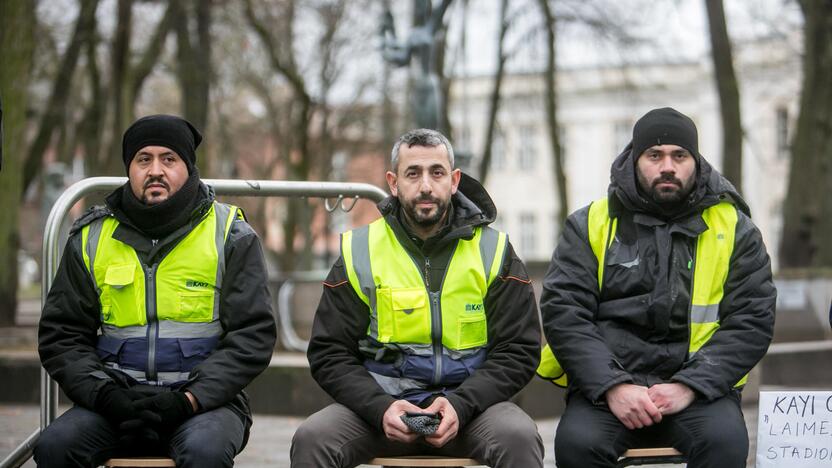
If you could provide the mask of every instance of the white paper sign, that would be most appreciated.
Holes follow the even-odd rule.
[[[797,468],[829,468],[832,464],[832,391],[760,391],[757,439],[756,466],[759,468],[780,467]]]

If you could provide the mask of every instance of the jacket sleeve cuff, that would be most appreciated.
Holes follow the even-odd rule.
[[[602,385],[588,394],[588,399],[594,404],[606,403],[605,395],[608,390],[614,386],[623,383],[632,383],[633,381],[632,377],[626,373],[621,373],[612,378]]]
[[[465,427],[473,416],[473,409],[466,405],[464,403],[461,397],[453,393],[449,393],[444,396],[449,402],[457,413],[458,425],[460,430]]]
[[[392,403],[396,401],[393,397],[385,394],[385,396],[373,399],[372,402],[368,403],[366,412],[363,416],[367,423],[374,427],[383,433],[383,418],[385,413]]]
[[[712,401],[724,395],[709,387],[705,386],[683,374],[676,374],[671,379],[671,381],[681,383],[694,390],[698,397],[703,397],[708,401]]]

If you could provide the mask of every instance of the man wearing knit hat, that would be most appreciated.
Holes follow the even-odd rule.
[[[642,446],[673,446],[688,458],[690,467],[745,467],[748,450],[748,436],[740,406],[740,393],[753,366],[763,357],[772,338],[776,292],[772,282],[769,258],[759,232],[751,221],[748,207],[732,185],[699,154],[697,130],[691,119],[669,107],[650,111],[634,125],[632,141],[613,163],[607,196],[569,215],[542,286],[541,309],[547,343],[538,374],[568,388],[568,403],[555,435],[555,454],[559,467],[612,467],[627,449]]]
[[[176,116],[154,115],[137,120],[124,134],[122,155],[129,181],[107,196],[105,207],[94,207],[74,223],[60,266],[43,309],[39,330],[39,351],[42,364],[75,405],[44,430],[34,449],[35,461],[42,467],[97,466],[112,456],[170,456],[178,467],[229,467],[246,442],[252,418],[243,388],[266,367],[271,359],[276,333],[265,279],[267,275],[260,241],[237,207],[215,201],[213,190],[200,181],[195,152],[203,137],[189,122]]]

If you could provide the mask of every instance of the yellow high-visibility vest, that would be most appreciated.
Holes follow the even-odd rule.
[[[701,216],[709,228],[698,236],[693,267],[693,288],[691,296],[690,318],[689,323],[690,327],[688,357],[692,356],[709,340],[719,327],[719,306],[724,293],[724,285],[727,279],[734,245],[737,217],[736,207],[727,202],[722,202],[704,210]],[[588,219],[589,243],[598,262],[598,276],[599,293],[602,289],[606,253],[614,240],[617,227],[617,220],[609,217],[608,198],[603,198],[592,203],[589,210]],[[567,387],[567,376],[547,344],[542,351],[541,362],[537,371],[538,375],[562,387]],[[743,386],[748,378],[746,374],[735,386]]]
[[[486,312],[484,301],[489,286],[499,273],[507,241],[506,234],[489,228],[475,228],[473,238],[469,240],[460,239],[445,272],[445,277],[438,292],[432,292],[424,277],[429,279],[428,265],[417,265],[397,239],[391,227],[381,218],[373,223],[343,234],[341,248],[349,282],[363,302],[367,305],[371,318],[367,334],[378,342],[414,345],[430,345],[441,333],[441,344],[449,350],[470,350],[484,347],[488,341]]]
[[[112,236],[120,223],[112,216],[97,219],[82,229],[82,249],[83,261],[99,296],[102,333],[99,344],[116,342],[120,344],[132,339],[145,339],[149,341],[148,368],[156,364],[154,351],[163,352],[155,345],[162,339],[191,339],[194,344],[202,339],[211,343],[223,333],[219,320],[220,290],[225,269],[225,242],[234,218],[242,218],[242,213],[237,207],[214,202],[204,217],[157,265],[143,265],[133,248]],[[119,362],[115,362],[119,369],[140,380],[175,381],[183,376],[178,373],[170,373],[157,380],[155,371],[152,378],[147,378],[146,370],[123,368]],[[188,350],[183,343],[181,352],[188,354]],[[151,334],[147,332],[150,326],[154,327]],[[206,346],[195,344],[197,348]]]

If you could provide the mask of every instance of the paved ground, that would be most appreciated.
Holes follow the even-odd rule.
[[[237,466],[248,468],[289,468],[289,445],[294,432],[304,418],[274,416],[270,415],[254,415],[254,425],[248,446],[236,459]],[[0,460],[4,459],[15,447],[34,431],[39,421],[39,410],[37,406],[0,404]],[[552,445],[557,419],[537,420],[538,427],[546,448],[545,468],[555,468],[555,463],[552,453]],[[749,407],[745,410],[752,446],[752,455],[756,434],[756,407]],[[35,468],[34,462],[30,460],[23,467]],[[749,460],[748,466],[753,467],[753,460]],[[662,465],[669,467],[674,465]]]

